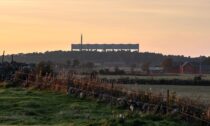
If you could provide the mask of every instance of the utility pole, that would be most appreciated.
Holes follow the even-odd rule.
[[[83,58],[83,51],[82,53],[83,49],[83,34],[81,34],[81,45],[80,49],[81,47],[80,52],[80,61],[82,64]],[[82,65],[81,67],[81,71],[82,73],[81,74],[84,72],[83,67]]]
[[[83,34],[81,34],[81,47],[80,51],[82,51],[83,47]]]

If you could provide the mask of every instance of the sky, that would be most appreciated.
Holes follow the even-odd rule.
[[[130,43],[140,43],[140,52],[153,52],[167,54],[191,56],[195,57],[200,55],[210,56],[210,0],[130,0],[0,0],[0,51],[5,50],[7,54],[17,53],[42,52],[56,50],[70,50],[70,43],[79,43],[80,39],[80,34],[83,33],[84,37],[84,43],[105,43],[109,44]]]

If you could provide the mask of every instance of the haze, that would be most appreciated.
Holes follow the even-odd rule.
[[[70,44],[80,42],[80,34],[83,33],[85,43],[140,43],[141,47],[140,51],[159,52],[165,54],[176,54],[190,56],[210,55],[210,2],[209,0],[150,0],[0,0],[0,51],[6,50],[7,53],[32,52],[43,52],[49,50],[70,50]]]

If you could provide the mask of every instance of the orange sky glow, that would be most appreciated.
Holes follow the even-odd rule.
[[[7,54],[26,52],[42,52],[54,50],[70,50],[70,44],[80,42],[80,34],[83,33],[85,43],[112,43],[116,44],[121,43],[140,43],[140,51],[154,52],[166,54],[170,54],[190,56],[199,56],[201,55],[210,56],[210,0],[127,0],[0,0],[0,51],[5,50]]]

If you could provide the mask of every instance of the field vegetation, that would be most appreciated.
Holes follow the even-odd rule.
[[[27,70],[25,69],[15,70],[13,75],[3,79],[2,84],[3,87],[0,91],[0,124],[5,125],[74,125],[114,125],[137,126],[141,125],[145,126],[150,125],[159,126],[188,125],[182,121],[186,120],[186,122],[207,123],[209,119],[208,106],[201,104],[190,99],[177,99],[176,95],[172,92],[167,92],[167,95],[161,93],[157,94],[150,91],[139,90],[137,93],[120,85],[122,81],[124,81],[129,85],[132,80],[125,79],[114,83],[110,81],[106,82],[102,79],[98,78],[96,71],[84,77],[78,75],[74,76],[74,73],[56,72],[52,70],[52,64],[49,62],[37,64],[36,68]],[[65,96],[66,92],[69,96]]]
[[[0,88],[0,125],[57,125],[83,126],[102,126],[100,125],[109,126],[115,126],[119,125],[126,126],[187,126],[187,124],[183,122],[177,117],[163,117],[156,115],[151,116],[150,114],[132,113],[130,111],[121,109],[110,105],[103,104],[91,99],[78,99],[73,96],[66,96],[65,94],[55,93],[47,91],[28,90],[21,88]]]
[[[120,85],[127,89],[132,91],[136,91],[143,90],[147,91],[151,90],[153,93],[157,93],[160,92],[164,94],[166,94],[167,90],[169,90],[171,92],[176,92],[177,97],[186,97],[195,100],[199,102],[201,102],[205,104],[210,104],[210,87],[208,86],[189,86],[171,85],[145,85],[131,84],[127,84],[125,85]]]
[[[143,79],[152,80],[150,79],[157,80],[175,80],[173,79],[182,80],[194,80],[194,77],[197,75],[187,74],[179,74],[181,75],[171,74],[173,75],[167,74],[169,75],[155,76],[143,76],[127,75],[101,75],[99,76],[100,78],[113,79],[127,78],[134,79]],[[202,79],[205,80],[210,80],[210,75],[208,74],[206,74],[202,76]]]

